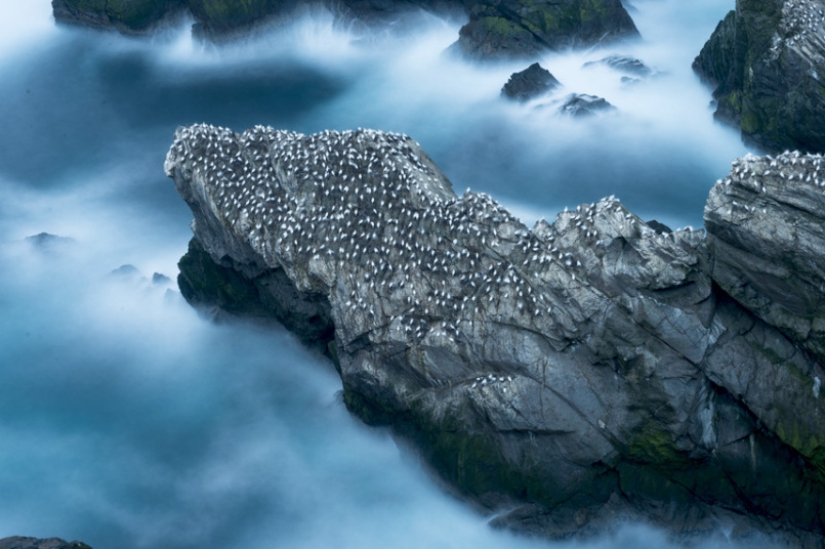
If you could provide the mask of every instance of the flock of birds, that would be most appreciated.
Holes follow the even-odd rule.
[[[734,160],[731,165],[731,170],[727,178],[718,180],[716,184],[722,184],[729,188],[733,185],[770,198],[772,189],[782,187],[788,183],[797,182],[821,193],[825,188],[825,158],[820,154],[803,154],[798,151],[786,151],[778,155],[761,157],[748,154],[742,158]],[[736,213],[745,217],[758,213],[767,214],[768,200],[748,200],[749,204],[732,200],[726,214],[731,217]]]
[[[794,46],[804,41],[815,40],[822,46],[825,33],[825,4],[820,0],[794,0],[784,2],[782,8],[782,29],[785,39],[790,46]],[[775,42],[772,49],[775,53],[779,51],[779,44]]]
[[[582,264],[594,258],[592,251],[616,238],[644,241],[649,248],[697,244],[704,237],[701,231],[656,232],[631,213],[614,196],[560,214],[552,226],[543,220],[531,231],[487,195],[468,190],[463,196],[455,196],[450,183],[414,141],[405,135],[368,130],[326,131],[310,136],[258,126],[241,134],[204,124],[179,129],[170,152],[172,161],[203,187],[203,196],[219,220],[273,267],[283,267],[325,287],[316,289],[329,293],[334,315],[348,315],[347,321],[335,325],[357,325],[365,332],[381,332],[408,344],[461,342],[464,332],[474,330],[478,319],[515,324],[545,333],[571,334],[571,309],[580,306],[580,300],[570,296],[572,291],[589,291],[589,271],[600,267]],[[790,153],[773,160],[782,165],[804,162]],[[735,166],[731,176],[746,175],[748,159]],[[478,378],[473,386],[486,386],[503,380]]]

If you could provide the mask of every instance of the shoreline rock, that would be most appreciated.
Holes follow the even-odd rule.
[[[825,86],[819,76],[825,74],[825,26],[824,3],[818,0],[795,2],[791,0],[737,0],[736,7],[721,21],[693,64],[694,70],[707,82],[716,88],[713,93],[717,106],[714,117],[740,128],[743,139],[770,152],[797,149],[807,152],[825,152]]]
[[[706,211],[710,236],[701,231],[652,229],[612,197],[558,215],[554,223],[539,222],[530,230],[485,194],[454,195],[449,181],[415,142],[405,136],[368,130],[307,135],[258,127],[238,135],[227,129],[202,125],[178,129],[164,168],[194,213],[193,242],[180,264],[181,293],[195,306],[273,318],[328,353],[340,373],[346,406],[368,423],[389,425],[413,442],[438,474],[467,498],[491,510],[506,511],[495,523],[555,538],[599,532],[625,517],[661,526],[683,541],[705,536],[723,526],[742,536],[763,535],[801,545],[822,547],[825,522],[825,418],[821,356],[796,344],[797,333],[762,310],[751,311],[722,290],[737,272],[715,254],[719,243],[749,226],[727,223],[714,206]],[[795,178],[776,188],[771,216],[786,214],[795,197],[823,191]],[[708,204],[724,203],[740,185],[718,183]]]
[[[417,0],[401,3],[389,1],[345,0],[341,2],[322,0],[315,2],[263,0],[236,2],[229,0],[51,0],[56,21],[100,28],[113,28],[128,34],[149,33],[166,20],[188,11],[196,21],[192,31],[199,37],[219,41],[248,32],[252,28],[276,17],[287,17],[299,7],[316,4],[331,8],[339,17],[372,26],[381,26],[403,14],[418,9],[440,14],[452,14],[460,10],[469,16],[469,22],[461,29],[458,40],[451,48],[461,54],[478,59],[530,57],[543,52],[571,47],[589,47],[639,35],[636,27],[619,0],[566,0],[551,4],[537,4],[524,0],[486,1],[477,3],[466,0]]]

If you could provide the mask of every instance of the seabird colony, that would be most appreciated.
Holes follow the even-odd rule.
[[[369,130],[325,131],[310,136],[258,126],[239,135],[226,128],[197,125],[178,130],[166,165],[190,172],[188,179],[197,182],[202,198],[222,225],[248,244],[270,269],[283,267],[302,291],[322,292],[329,296],[333,317],[344,345],[365,334],[382,332],[381,338],[402,341],[407,345],[436,344],[460,345],[468,332],[474,332],[476,343],[491,335],[477,332],[486,323],[516,324],[529,327],[556,341],[560,349],[579,337],[582,323],[603,310],[589,310],[581,292],[607,292],[595,278],[604,277],[600,264],[606,248],[618,238],[634,245],[641,254],[684,256],[680,248],[694,250],[704,233],[688,229],[668,234],[656,233],[612,197],[559,214],[553,226],[541,220],[532,231],[485,194],[469,191],[456,197],[449,182],[414,140],[404,135]],[[497,377],[467,380],[481,386],[501,379]],[[358,329],[344,335],[340,331],[353,325]]]
[[[784,39],[790,47],[800,46],[806,42],[816,42],[820,51],[825,47],[825,4],[820,0],[796,0],[785,2],[782,7],[782,21],[780,29],[784,37],[774,36],[774,42],[772,48],[773,53],[778,55],[780,42]]]

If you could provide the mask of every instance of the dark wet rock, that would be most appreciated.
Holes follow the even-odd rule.
[[[348,408],[370,424],[385,424],[414,442],[433,469],[471,500],[500,513],[495,523],[554,538],[614,529],[623,517],[667,527],[679,540],[703,538],[721,528],[735,536],[766,535],[797,546],[822,547],[825,522],[825,410],[823,356],[789,319],[808,313],[797,308],[778,314],[760,295],[786,305],[814,297],[805,281],[813,282],[825,245],[812,236],[825,233],[822,218],[808,212],[823,195],[819,185],[777,187],[760,194],[719,182],[710,195],[707,217],[711,238],[695,230],[656,231],[612,197],[559,214],[551,225],[541,220],[530,230],[487,195],[468,192],[460,197],[418,144],[405,136],[366,130],[306,135],[258,127],[238,135],[224,128],[198,126],[179,129],[164,168],[194,213],[194,238],[180,265],[180,290],[192,305],[279,319],[304,339],[326,349],[338,367]],[[741,276],[719,250],[723,238],[759,261],[772,238],[785,250],[786,283],[774,296],[768,278],[759,278],[741,297],[729,280]],[[748,228],[745,217],[727,220],[723,203],[735,191],[737,204],[767,209],[774,222]],[[792,238],[788,226],[811,232],[806,238]]]
[[[38,250],[44,252],[56,252],[64,249],[76,243],[75,239],[59,236],[44,232],[35,235],[26,237],[25,241]]]
[[[552,3],[537,3],[527,0],[486,1],[478,3],[461,0],[411,0],[407,2],[394,2],[390,0],[321,0],[318,4],[326,5],[342,18],[378,26],[397,25],[399,15],[421,9],[438,13],[454,15],[457,10],[468,14],[471,21],[461,29],[456,47],[461,53],[477,58],[528,57],[544,51],[580,46],[591,46],[638,34],[636,27],[619,0],[564,0]],[[275,17],[288,16],[301,6],[310,3],[298,0],[117,0],[52,0],[55,20],[97,27],[115,28],[127,33],[146,32],[170,15],[188,10],[196,19],[195,34],[214,39],[232,35]]]
[[[470,21],[461,30],[456,47],[461,53],[474,58],[528,58],[549,50],[560,50],[570,47],[581,47],[607,43],[638,34],[636,27],[619,0],[565,0],[549,3],[538,3],[527,0],[505,0],[493,2],[484,1],[474,4],[470,11]]]
[[[784,0],[737,0],[736,6],[718,26],[692,65],[703,79],[716,87],[713,94],[717,104],[715,116],[719,119],[740,127],[743,138],[769,151],[778,152],[787,149],[798,149],[811,152],[825,152],[825,85],[822,80],[825,70],[825,3],[820,0],[798,1]]]
[[[612,55],[602,59],[585,63],[582,67],[589,68],[599,66],[604,66],[620,72],[638,77],[648,77],[654,72],[640,60],[629,56],[619,55]]]
[[[561,86],[561,84],[550,72],[539,65],[539,63],[534,63],[526,69],[512,74],[507,82],[503,87],[501,93],[503,96],[520,101],[526,101],[543,95]]]
[[[32,537],[26,537],[14,536],[0,539],[0,549],[91,549],[91,547],[79,541],[67,542],[64,540],[57,538],[40,539]]]
[[[185,6],[185,0],[52,0],[53,13],[56,20],[66,22],[101,28],[114,28],[126,33],[145,32],[170,15],[181,11]]]
[[[560,114],[576,117],[585,117],[615,110],[615,107],[603,98],[597,96],[585,94],[569,94],[561,103],[558,109]]]

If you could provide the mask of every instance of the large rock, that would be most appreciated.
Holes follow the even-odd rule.
[[[735,162],[730,176],[713,188],[706,205],[705,219],[708,230],[708,243],[714,254],[713,279],[729,294],[768,323],[779,328],[802,347],[821,357],[825,357],[825,223],[825,163],[821,156],[808,156],[795,152],[767,158],[749,156]]]
[[[799,149],[810,152],[825,151],[825,86],[820,75],[825,75],[825,2],[817,0],[737,0],[735,11],[731,11],[719,25],[694,62],[694,69],[706,80],[716,87],[713,95],[718,103],[716,117],[741,127],[742,136],[767,150],[776,152],[788,149]]]
[[[530,0],[488,0],[474,4],[470,11],[470,21],[460,31],[457,49],[465,55],[476,58],[529,58],[546,51],[608,43],[619,39],[639,35],[635,25],[620,0],[564,0],[553,2],[534,2]]]
[[[709,248],[702,230],[656,231],[611,198],[558,215],[552,225],[541,221],[531,230],[485,194],[455,195],[448,180],[414,141],[405,136],[365,130],[304,135],[258,127],[240,134],[204,125],[179,129],[164,168],[195,215],[193,244],[181,263],[181,288],[192,304],[279,319],[329,353],[341,375],[347,407],[371,424],[388,424],[415,441],[435,470],[470,499],[502,513],[496,523],[553,537],[602,531],[621,523],[616,518],[641,519],[666,527],[682,539],[706,535],[721,526],[737,535],[761,530],[791,543],[822,547],[825,522],[825,411],[822,403],[820,355],[799,350],[795,334],[774,326],[772,316],[754,314],[719,288],[712,276],[720,267],[715,240]],[[793,201],[776,201],[776,216],[799,215]]]

